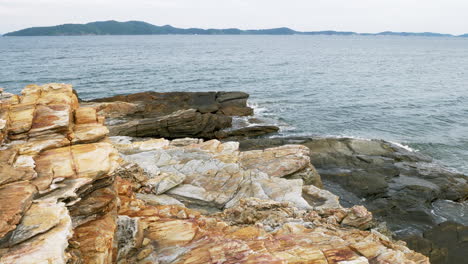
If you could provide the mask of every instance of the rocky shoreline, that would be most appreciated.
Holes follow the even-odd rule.
[[[431,257],[431,263],[463,263],[467,233],[463,218],[449,222],[431,217],[432,210],[444,207],[444,201],[460,204],[467,200],[467,176],[430,166],[432,160],[382,141],[363,141],[348,139],[273,139],[252,137],[278,131],[275,127],[264,125],[232,128],[232,116],[249,116],[254,112],[247,105],[248,94],[242,93],[159,93],[149,92],[81,102],[69,84],[28,85],[19,96],[0,91],[0,263],[326,263],[429,263],[429,258],[408,248],[404,242],[395,240],[382,224],[384,220],[393,231],[412,226],[417,231],[409,236],[395,236],[408,241],[411,247]],[[335,185],[347,193],[339,197],[333,193]]]

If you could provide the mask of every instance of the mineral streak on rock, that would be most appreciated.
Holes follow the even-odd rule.
[[[104,119],[99,113],[106,109],[115,114],[116,109],[108,106],[80,107],[75,93],[69,84],[48,84],[43,86],[31,85],[26,87],[20,97],[0,91],[0,193],[0,264],[22,263],[95,264],[120,263],[325,263],[429,263],[427,258],[410,250],[401,242],[391,240],[373,229],[372,215],[363,207],[343,208],[334,194],[313,185],[320,186],[320,178],[310,162],[308,148],[292,145],[252,152],[240,152],[236,142],[205,141],[191,138],[174,140],[156,139],[141,141],[123,137],[108,139]],[[245,104],[246,95],[239,93],[204,93],[185,103],[197,106],[197,113],[214,115],[232,113],[239,104]],[[163,111],[164,107],[153,101],[145,106],[154,112]],[[184,207],[182,203],[202,209],[216,214],[204,215],[198,211]],[[139,112],[138,108],[126,105],[128,111]],[[135,98],[145,101],[146,94]],[[131,104],[129,98],[123,98],[126,104]],[[167,119],[167,123],[181,121]],[[183,100],[176,96],[173,101]]]

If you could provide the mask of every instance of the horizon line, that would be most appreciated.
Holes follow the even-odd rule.
[[[390,30],[378,31],[374,33],[343,30],[335,30],[331,29],[323,30],[303,30],[299,31],[286,26],[280,27],[265,28],[249,29],[244,29],[237,27],[218,28],[212,27],[205,28],[201,27],[177,27],[167,24],[159,26],[151,23],[139,20],[133,20],[121,21],[110,19],[112,20],[101,20],[83,23],[68,23],[58,24],[50,26],[34,26],[11,31],[10,32],[0,33],[0,36],[4,36],[11,33],[28,29],[37,28],[44,28],[61,26],[66,25],[85,25],[93,23],[112,22],[123,23],[136,22],[149,24],[153,26],[162,27],[170,27],[178,29],[187,30],[191,29],[212,30],[227,30],[254,31],[258,31],[280,29],[285,29],[293,31],[298,34],[297,35],[311,33],[324,33],[328,32],[343,33],[348,33],[348,35],[385,35],[385,33],[392,34],[433,34],[434,36],[445,37],[459,37],[468,35],[468,33],[457,34],[447,33],[442,33],[430,31],[394,31]],[[200,35],[198,34],[159,34],[162,35]],[[157,34],[137,34],[140,35],[159,35]],[[276,34],[279,35],[294,35],[296,34]],[[222,34],[225,35],[239,35],[237,34]],[[72,36],[71,34],[66,36]]]

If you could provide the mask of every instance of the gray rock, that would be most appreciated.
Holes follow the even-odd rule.
[[[440,223],[442,215],[445,219],[460,222],[463,217],[457,214],[463,207],[462,202],[468,200],[468,177],[443,167],[424,155],[382,140],[367,140],[344,138],[278,138],[274,139],[252,139],[241,141],[239,146],[243,150],[260,149],[287,144],[301,144],[309,147],[311,161],[321,176],[326,186],[340,186],[332,189],[345,191],[344,197],[356,196],[361,200],[348,199],[347,206],[358,204],[364,205],[380,220],[386,221],[390,230],[394,232],[397,238],[413,242],[410,246],[424,253],[424,247],[438,242],[433,240],[436,236],[425,235],[424,239],[415,242],[414,236],[421,239],[422,233],[435,227]],[[436,206],[439,201],[451,201],[455,206]],[[455,251],[465,247],[466,241],[459,241],[458,245],[453,245]],[[462,263],[446,259],[439,262],[437,256],[436,263]],[[466,227],[468,222],[458,224]],[[430,256],[436,253],[430,251]],[[443,251],[448,249],[439,249]]]

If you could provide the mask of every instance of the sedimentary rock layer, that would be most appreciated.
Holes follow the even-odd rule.
[[[291,145],[259,151],[240,152],[236,142],[222,143],[216,140],[184,139],[173,140],[157,139],[141,141],[125,138],[108,139],[104,119],[94,107],[80,107],[72,86],[63,84],[49,84],[41,86],[32,85],[25,88],[21,97],[0,92],[0,133],[2,142],[0,156],[0,264],[25,263],[120,263],[379,263],[428,263],[427,257],[408,249],[402,242],[392,241],[375,229],[371,214],[362,205],[343,209],[335,195],[319,188],[321,179],[310,162],[308,149],[298,145]],[[228,94],[217,94],[216,98],[220,103],[237,99]],[[201,207],[205,215],[188,207]]]
[[[247,106],[248,94],[240,92],[172,92],[168,93],[145,92],[127,95],[120,95],[108,98],[97,99],[84,104],[96,108],[99,114],[109,118],[107,124],[110,130],[110,135],[115,136],[150,137],[180,138],[191,137],[210,139],[215,138],[232,138],[262,135],[279,131],[278,127],[269,125],[259,125],[226,130],[232,126],[232,116],[248,116],[253,114],[253,109]]]

